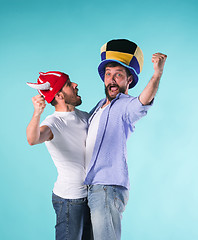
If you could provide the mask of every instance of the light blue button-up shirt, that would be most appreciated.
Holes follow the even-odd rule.
[[[126,142],[128,138],[135,128],[134,125],[136,121],[147,114],[147,111],[151,105],[142,105],[137,97],[134,97],[120,93],[117,96],[104,110],[101,116],[100,120],[95,144],[91,161],[90,162],[85,181],[85,184],[90,185],[102,184],[103,185],[117,185],[122,186],[129,189],[129,181],[127,161],[127,155]],[[90,123],[98,109],[105,103],[106,99],[102,99],[96,106],[93,110],[91,115],[89,119],[89,123]]]

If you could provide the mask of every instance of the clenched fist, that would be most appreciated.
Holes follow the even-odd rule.
[[[44,109],[46,106],[45,100],[43,96],[39,95],[37,95],[33,97],[32,100],[34,107],[34,114],[41,115],[43,113]]]
[[[165,62],[167,58],[167,55],[160,53],[156,53],[152,55],[152,62],[154,63],[154,67],[155,73],[160,74],[164,73],[163,72]]]

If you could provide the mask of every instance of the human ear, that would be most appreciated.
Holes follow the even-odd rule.
[[[131,74],[128,78],[128,84],[131,84],[133,80],[133,76]]]
[[[58,92],[55,96],[56,101],[57,100],[61,100],[64,99],[64,96],[62,92]]]

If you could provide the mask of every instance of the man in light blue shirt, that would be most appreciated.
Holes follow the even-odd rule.
[[[126,141],[134,129],[135,122],[147,114],[147,111],[151,105],[158,88],[159,82],[162,75],[164,66],[167,56],[161,53],[153,54],[152,61],[154,64],[154,74],[146,87],[138,97],[133,97],[128,94],[128,89],[134,87],[138,81],[138,75],[141,71],[143,66],[143,54],[140,48],[134,43],[125,39],[112,40],[102,46],[101,51],[101,62],[98,68],[99,74],[105,85],[106,98],[101,100],[92,111],[89,121],[89,127],[86,145],[86,159],[88,166],[85,182],[88,186],[88,202],[91,212],[91,217],[94,235],[94,240],[116,240],[121,239],[121,222],[122,214],[128,201],[129,189],[129,182],[127,162],[127,158]]]

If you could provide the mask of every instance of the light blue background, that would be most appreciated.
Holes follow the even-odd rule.
[[[89,111],[100,98],[104,97],[104,86],[97,73],[97,67],[100,60],[100,47],[106,42],[114,38],[127,38],[136,42],[144,52],[145,61],[138,85],[128,93],[135,96],[143,90],[153,73],[153,66],[151,62],[152,54],[159,51],[168,55],[165,69],[155,101],[154,105],[146,117],[137,123],[135,132],[128,142],[128,159],[131,183],[130,199],[123,217],[122,225],[123,227],[122,240],[198,240],[198,192],[197,187],[198,183],[197,124],[198,115],[197,110],[197,98],[198,80],[197,76],[198,34],[198,5],[196,0],[182,1],[145,1],[120,1],[116,0],[103,1],[72,1],[62,0],[50,1],[0,0],[0,7],[0,96],[1,110],[0,127],[1,131],[0,148],[1,165],[0,170],[1,195],[0,202],[0,239],[5,240],[49,240],[54,239],[54,232],[55,216],[51,203],[51,193],[56,176],[56,170],[44,144],[31,147],[26,143],[26,127],[31,118],[33,111],[31,97],[38,93],[26,85],[27,81],[36,82],[39,71],[59,70],[69,73],[71,80],[78,83],[83,102],[81,109]],[[53,112],[53,108],[48,105],[41,119]]]

